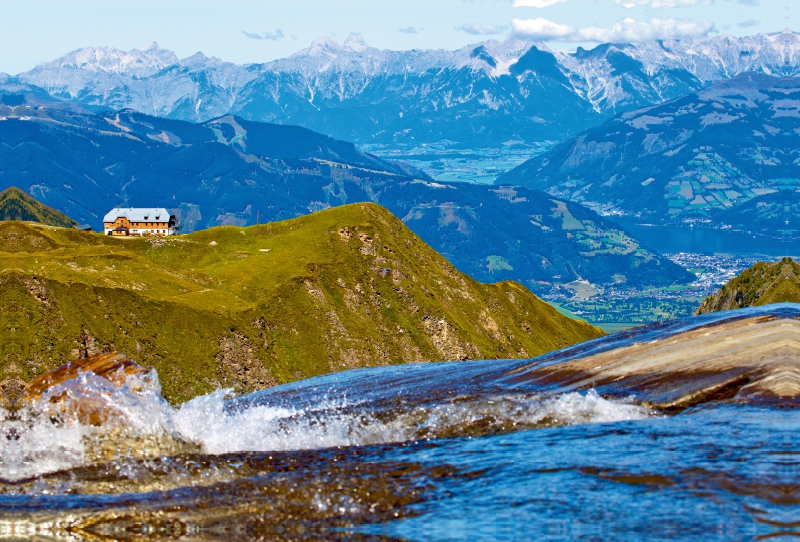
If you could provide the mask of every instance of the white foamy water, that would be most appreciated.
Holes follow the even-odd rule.
[[[230,452],[294,450],[387,443],[456,436],[474,436],[542,426],[613,422],[644,419],[652,415],[650,411],[634,404],[605,400],[593,391],[552,396],[532,395],[504,395],[407,407],[399,411],[381,411],[370,407],[327,399],[311,407],[295,409],[261,403],[230,410],[226,404],[227,390],[218,390],[208,395],[196,398],[175,409],[162,398],[157,376],[153,371],[142,378],[130,378],[125,386],[117,388],[107,380],[90,373],[53,388],[32,407],[16,413],[4,412],[2,454],[0,461],[0,478],[13,480],[100,461],[170,455],[199,448],[206,453],[217,454]],[[85,405],[102,412],[101,419],[86,420]]]
[[[25,412],[11,419],[11,413],[0,409],[0,414],[3,418],[2,429],[5,437],[0,445],[0,479],[15,480],[46,472],[55,471],[76,466],[84,462],[84,446],[82,440],[83,429],[77,425],[61,426],[53,424],[50,420],[32,416]]]
[[[77,378],[52,387],[33,404],[16,412],[1,411],[2,419],[0,430],[5,437],[0,443],[0,478],[14,480],[78,466],[89,462],[121,456],[140,457],[156,452],[156,448],[174,440],[177,435],[172,423],[173,410],[161,395],[161,388],[155,370],[147,374],[129,376],[125,386],[118,388],[111,382],[90,372],[81,373]],[[102,413],[93,418],[87,412]]]
[[[643,419],[651,415],[649,410],[636,405],[606,400],[592,390],[585,394],[571,393],[545,398],[539,396],[518,398],[502,396],[479,400],[419,407],[390,415],[361,411],[341,405],[320,405],[321,409],[291,410],[281,407],[255,406],[242,411],[226,411],[224,403],[225,392],[221,390],[185,403],[175,414],[173,421],[182,438],[201,444],[207,452],[216,454],[229,452],[293,450],[340,446],[365,445],[433,438],[442,435],[457,435],[461,429],[467,437],[472,426],[482,423],[498,429],[516,426],[565,425],[612,422]]]

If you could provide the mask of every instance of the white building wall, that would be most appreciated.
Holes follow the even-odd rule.
[[[174,227],[163,227],[159,228],[129,228],[129,234],[133,236],[144,236],[148,235],[153,236],[172,236],[176,234]],[[104,234],[109,235],[113,230],[113,228],[104,228]]]

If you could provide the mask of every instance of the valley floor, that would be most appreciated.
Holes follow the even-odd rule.
[[[698,278],[693,284],[662,288],[641,290],[630,288],[575,283],[554,286],[550,291],[536,293],[541,297],[557,307],[564,313],[570,313],[595,325],[608,332],[615,332],[647,323],[691,316],[704,298],[715,292],[725,283],[762,259],[756,257],[719,254],[711,255],[692,253],[666,254],[669,259],[696,274]]]
[[[493,184],[498,175],[512,169],[530,159],[549,150],[553,145],[548,142],[537,143],[536,146],[519,146],[513,141],[509,141],[506,148],[465,149],[452,147],[442,144],[429,144],[411,148],[399,148],[395,146],[375,145],[366,145],[361,147],[364,151],[375,155],[383,159],[400,161],[410,165],[425,173],[437,182],[467,182],[481,184]]]

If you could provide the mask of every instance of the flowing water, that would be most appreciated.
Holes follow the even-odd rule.
[[[0,482],[0,539],[72,540],[526,540],[755,539],[800,536],[800,412],[789,403],[711,402],[670,415],[642,407],[643,398],[635,395],[606,400],[593,390],[567,392],[555,385],[539,388],[508,375],[531,365],[530,359],[408,365],[350,371],[302,381],[231,400],[223,389],[172,409],[160,396],[157,375],[150,373],[119,389],[89,372],[48,392],[76,402],[102,402],[108,415],[97,425],[82,425],[74,418],[48,409],[47,397],[20,411],[4,413]],[[714,316],[635,330],[540,359],[539,366],[591,352],[662,339],[724,317]]]

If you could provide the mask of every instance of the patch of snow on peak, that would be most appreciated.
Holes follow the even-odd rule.
[[[362,37],[358,34],[352,33],[345,41],[343,45],[344,48],[350,50],[358,52],[362,52],[369,48],[369,47]]]
[[[326,37],[319,37],[313,41],[310,47],[291,56],[312,56],[330,55],[339,51],[341,48],[337,43],[330,38]]]

